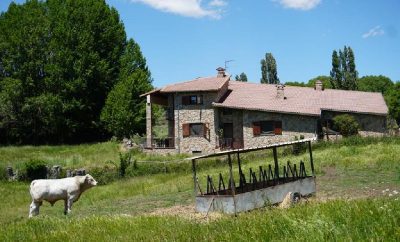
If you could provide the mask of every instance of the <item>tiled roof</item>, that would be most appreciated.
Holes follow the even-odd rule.
[[[216,77],[198,78],[194,80],[185,82],[168,85],[161,89],[160,92],[183,92],[204,91],[216,91],[220,90],[223,85],[230,79],[230,76],[226,76],[224,77]]]
[[[247,83],[245,82],[229,81],[229,89],[233,91],[220,103],[212,104],[217,107],[225,107],[229,108],[253,110],[302,114],[315,116],[319,116],[322,110],[326,110],[344,112],[352,112],[373,114],[380,115],[387,115],[388,109],[381,93],[364,92],[328,89],[321,91],[313,90],[315,88],[287,86],[284,89],[284,93],[285,99],[276,98],[277,90],[276,85],[266,84]]]

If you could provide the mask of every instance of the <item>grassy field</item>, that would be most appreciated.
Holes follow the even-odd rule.
[[[400,139],[396,139],[382,139],[346,141],[335,144],[318,144],[314,146],[314,156],[317,174],[317,196],[309,201],[286,210],[271,207],[241,214],[237,217],[225,215],[213,214],[208,217],[194,213],[194,203],[190,163],[184,161],[178,162],[155,163],[150,166],[167,166],[167,173],[161,168],[159,174],[137,176],[123,179],[88,190],[74,206],[72,214],[68,216],[63,216],[63,202],[58,202],[52,208],[47,202],[42,206],[40,215],[32,220],[27,219],[30,200],[27,183],[13,182],[0,182],[0,199],[0,241],[55,241],[76,240],[98,241],[121,240],[171,241],[209,240],[213,241],[230,240],[237,241],[296,240],[304,241],[339,240],[373,240],[396,241],[400,240],[400,162]],[[74,156],[81,157],[82,164],[89,164],[118,158],[120,147],[112,142],[92,145],[52,147],[10,147],[0,148],[0,161],[5,163],[21,162],[25,159],[36,158],[35,154],[50,161],[60,159],[69,159]],[[216,175],[221,171],[226,171],[226,160],[205,160],[200,166],[199,176],[202,182],[207,174]],[[272,162],[271,153],[259,152],[244,157],[244,169],[255,168]],[[308,159],[307,153],[297,156],[287,155],[280,160],[295,162]],[[149,157],[139,154],[142,160],[159,160],[159,157]],[[171,156],[165,160],[174,160],[180,158]],[[139,163],[139,168],[149,164]]]

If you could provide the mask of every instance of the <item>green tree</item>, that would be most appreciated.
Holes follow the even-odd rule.
[[[3,86],[8,87],[0,91],[3,99],[9,100],[13,95],[10,86],[18,87],[18,106],[9,101],[2,105],[2,109],[6,110],[12,107],[12,111],[4,121],[0,122],[0,136],[7,136],[9,140],[19,143],[60,142],[76,142],[92,140],[101,138],[104,132],[100,122],[100,113],[108,93],[113,87],[118,79],[120,72],[120,58],[124,50],[126,42],[126,36],[124,28],[115,9],[108,6],[104,0],[50,0],[44,1],[32,0],[20,5],[11,3],[7,11],[0,15],[0,84],[6,82]],[[8,128],[10,123],[14,123],[11,133]]]
[[[391,80],[390,78],[381,75],[377,76],[371,76],[364,76],[359,79],[358,80],[358,88],[360,91],[375,92],[380,92],[384,95],[393,88],[394,84]]]
[[[330,80],[331,84],[334,89],[353,90],[357,90],[357,83],[358,73],[356,69],[354,52],[350,47],[344,46],[343,51],[339,49],[339,53],[335,50],[333,51],[332,56],[332,69],[330,73],[331,78]]]
[[[386,97],[385,97],[389,110],[389,115],[394,118],[397,122],[399,125],[400,123],[400,82],[397,82],[393,87],[393,88],[388,91]]]
[[[356,121],[354,117],[348,114],[342,114],[342,115],[335,116],[333,120],[334,122],[334,127],[339,133],[345,137],[358,134],[359,125],[357,121]]]
[[[243,71],[240,75],[236,75],[235,78],[236,81],[247,82],[248,80],[247,76]]]
[[[289,82],[285,82],[285,86],[296,86],[303,87],[307,87],[308,85],[302,82],[292,81],[287,81]]]
[[[268,83],[267,76],[267,68],[266,61],[264,58],[260,61],[261,67],[261,76],[260,83]]]
[[[331,86],[330,78],[329,76],[325,76],[321,75],[322,76],[318,76],[309,80],[307,84],[307,86],[312,87],[314,87],[317,80],[320,80],[322,83],[324,88],[327,89],[332,89],[332,84]]]
[[[145,99],[140,97],[140,95],[151,90],[152,88],[151,81],[152,83],[151,74],[146,64],[146,60],[141,53],[139,45],[131,39],[128,42],[124,53],[121,58],[121,68],[119,81],[109,94],[104,107],[102,111],[101,118],[109,132],[120,138],[129,136],[136,133],[143,133],[145,130],[146,106]]]
[[[262,77],[260,81],[262,83],[274,84],[278,84],[280,83],[277,72],[277,66],[276,61],[272,54],[273,53],[266,53],[265,60],[263,59],[262,58],[261,63]]]

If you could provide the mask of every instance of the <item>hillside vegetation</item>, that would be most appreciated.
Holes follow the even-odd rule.
[[[385,138],[383,139],[348,139],[332,144],[321,143],[314,145],[314,156],[317,174],[317,196],[287,210],[270,207],[240,214],[236,217],[227,215],[211,214],[207,217],[194,213],[194,199],[190,161],[172,161],[180,157],[169,156],[167,162],[148,162],[138,163],[136,169],[141,169],[143,175],[122,179],[88,190],[73,207],[72,214],[67,217],[63,215],[63,203],[58,201],[53,208],[47,202],[43,205],[39,216],[31,220],[27,219],[30,198],[27,183],[17,182],[0,182],[0,190],[2,197],[0,204],[0,241],[54,241],[77,240],[97,241],[110,240],[184,241],[191,240],[209,240],[213,241],[230,240],[238,241],[293,240],[376,240],[395,241],[400,239],[400,164],[398,154],[400,147],[400,138]],[[87,145],[88,152],[79,152],[78,146],[52,147],[22,147],[21,151],[27,152],[26,159],[33,158],[38,154],[51,160],[55,157],[62,160],[79,154],[84,164],[103,162],[109,159],[117,159],[119,150],[118,145],[113,143]],[[216,175],[227,170],[226,161],[212,159],[199,164],[199,178],[202,183],[206,174]],[[266,152],[256,152],[244,157],[244,170],[271,162],[271,155]],[[11,163],[24,160],[16,147],[0,148],[0,164]],[[305,153],[298,156],[285,155],[286,151],[280,150],[281,162],[307,160],[309,155]],[[137,158],[151,159],[142,154],[137,154]],[[8,160],[13,149],[16,158]],[[53,149],[64,152],[45,152]],[[159,174],[146,175],[146,171]],[[101,150],[92,147],[109,147]]]

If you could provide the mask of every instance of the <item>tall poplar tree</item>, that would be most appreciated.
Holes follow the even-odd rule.
[[[332,56],[332,69],[330,73],[331,78],[330,79],[331,84],[334,89],[353,90],[357,90],[357,83],[358,73],[356,69],[354,52],[350,47],[344,46],[343,51],[339,49],[339,53],[335,50],[333,51]]]
[[[275,84],[279,84],[280,83],[277,72],[277,66],[276,61],[272,54],[273,53],[266,53],[265,60],[263,58],[261,61],[261,66],[262,74],[261,83]]]

